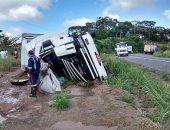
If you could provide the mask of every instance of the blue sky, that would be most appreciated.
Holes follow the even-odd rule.
[[[38,33],[42,33],[61,32],[66,31],[69,26],[74,25],[83,25],[87,22],[95,21],[97,17],[103,16],[109,16],[113,18],[117,18],[120,21],[147,20],[151,20],[156,21],[158,26],[170,27],[170,0],[6,0],[0,4],[0,25],[2,30],[8,34],[18,35],[24,32]]]

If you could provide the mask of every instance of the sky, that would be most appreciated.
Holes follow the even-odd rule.
[[[140,20],[138,21],[147,20],[151,20],[156,22],[156,26],[162,26],[170,29],[170,0],[1,0],[0,9],[0,29],[8,35],[13,36],[21,35],[23,33],[39,33],[41,34],[57,32],[66,32],[68,27],[78,25],[85,25],[86,22],[91,22],[96,21],[97,17],[103,17],[107,16],[118,19],[120,21],[129,21]]]

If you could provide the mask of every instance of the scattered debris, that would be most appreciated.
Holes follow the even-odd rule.
[[[6,118],[5,118],[0,115],[0,125],[3,125],[6,120]]]
[[[49,101],[48,104],[49,107],[52,107],[53,103],[53,101]]]
[[[10,104],[8,103],[15,104],[18,102],[18,98],[13,97],[12,94],[14,93],[15,89],[13,88],[0,88],[0,100],[1,98],[0,103],[6,103]]]
[[[21,86],[26,85],[24,84],[28,83],[29,79],[21,79],[19,80],[13,79],[10,81],[12,85],[16,85]]]

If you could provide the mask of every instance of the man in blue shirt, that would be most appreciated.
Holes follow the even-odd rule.
[[[37,91],[37,86],[38,88],[37,83],[39,77],[40,69],[40,59],[36,56],[35,56],[33,51],[31,49],[28,53],[29,57],[28,62],[28,76],[30,80],[31,84],[31,90],[30,97],[37,97],[36,93]]]

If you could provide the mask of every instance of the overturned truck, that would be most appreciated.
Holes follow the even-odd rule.
[[[35,34],[26,33],[22,34],[22,39],[21,60],[21,67],[23,70],[27,67],[28,63],[28,54],[27,54],[29,50],[34,50],[36,56],[40,57],[44,62],[48,62],[48,58],[49,60],[50,58],[53,65],[52,68],[51,68],[53,72],[59,76],[63,76],[69,79],[72,79],[86,82],[91,81],[97,79],[102,80],[106,78],[107,74],[104,67],[98,51],[97,50],[92,37],[89,33],[85,33],[74,36],[70,36],[66,33],[57,33],[44,35],[40,34]]]

